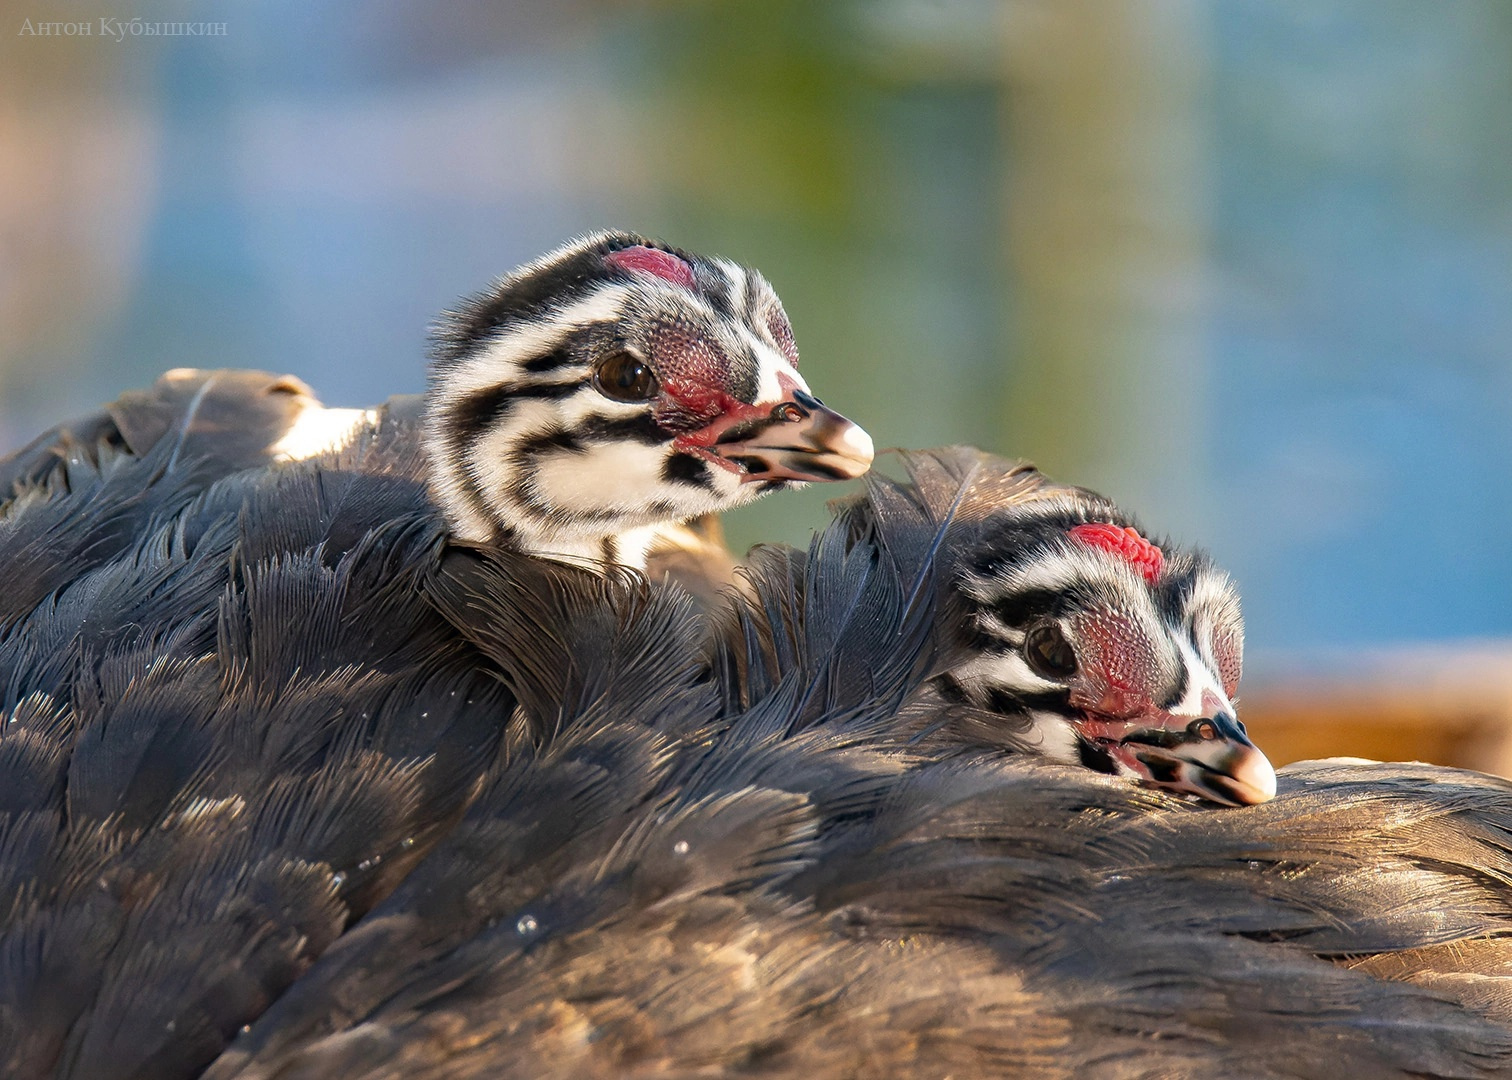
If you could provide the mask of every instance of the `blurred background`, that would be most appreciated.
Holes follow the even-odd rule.
[[[1505,0],[518,0],[269,0],[259,3],[0,0],[0,440],[6,449],[173,366],[254,366],[299,374],[331,405],[369,404],[423,387],[426,326],[453,299],[578,232],[614,224],[759,266],[785,299],[812,386],[887,446],[969,442],[1035,462],[1137,509],[1151,531],[1206,544],[1241,583],[1250,635],[1245,717],[1278,759],[1323,753],[1434,758],[1512,772],[1512,525],[1512,8]],[[834,489],[765,501],[728,523],[733,541],[805,540]],[[134,18],[224,23],[223,36],[117,38],[109,22]]]

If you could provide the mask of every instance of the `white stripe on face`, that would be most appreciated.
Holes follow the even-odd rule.
[[[756,360],[758,377],[756,405],[774,405],[788,397],[788,393],[783,387],[784,381],[804,392],[809,392],[808,384],[788,360],[777,350],[743,327],[742,331]]]
[[[755,360],[757,383],[754,405],[774,405],[788,397],[786,386],[809,392],[809,386],[790,360],[763,336],[762,332],[751,324],[758,314],[750,308],[748,292],[752,283],[750,273],[743,268],[725,260],[712,260],[727,281],[730,291],[732,318],[724,321],[711,316],[711,322],[732,337],[723,343],[731,356],[748,355]],[[761,299],[764,295],[775,307],[777,300],[763,280],[756,283],[758,307],[763,307]]]
[[[1033,711],[1030,715],[1031,733],[1030,742],[1037,738],[1040,752],[1051,760],[1066,764],[1077,764],[1080,760],[1077,737],[1062,715],[1053,712]]]
[[[1066,592],[1078,586],[1105,581],[1114,575],[1126,578],[1128,584],[1121,583],[1121,592],[1131,588],[1144,591],[1147,586],[1129,568],[1098,552],[1073,548],[1053,550],[1025,565],[1007,567],[989,576],[970,574],[965,581],[968,595],[984,603],[992,603],[997,599],[1016,593],[1033,591]]]
[[[719,270],[726,280],[733,313],[737,320],[745,319],[749,315],[746,304],[747,272],[743,267],[724,259],[712,259],[712,264]]]
[[[1237,668],[1242,666],[1243,626],[1238,597],[1228,576],[1210,567],[1199,572],[1187,604],[1188,620],[1193,637],[1204,660],[1217,672],[1221,669],[1213,649],[1214,638],[1220,627],[1224,628],[1229,646],[1236,654],[1229,659]]]
[[[711,469],[712,490],[664,481],[660,472],[670,454],[667,446],[650,446],[630,440],[586,441],[580,451],[548,450],[536,455],[523,465],[533,509],[551,514],[549,523],[532,516],[525,531],[543,537],[603,536],[603,514],[608,511],[618,518],[617,532],[726,509],[756,497],[729,474]]]
[[[585,382],[582,389],[568,397],[551,401],[552,415],[558,423],[570,431],[579,430],[593,418],[609,420],[625,420],[647,411],[648,407],[645,403],[616,401],[605,396]]]
[[[660,469],[667,456],[666,446],[651,446],[626,440],[586,443],[581,451],[545,453],[535,457],[531,468],[535,493],[544,503],[566,515],[623,509],[629,517],[664,495],[666,485],[660,481]]]
[[[1033,671],[1018,651],[982,653],[952,670],[951,674],[967,693],[982,699],[994,688],[1010,694],[1041,693],[1064,689],[1064,684],[1043,678]]]
[[[596,324],[615,322],[622,317],[627,300],[635,290],[632,286],[608,284],[541,320],[526,322],[512,328],[446,372],[443,402],[450,404],[519,378],[520,364],[550,351],[571,331]],[[583,366],[574,366],[563,370],[577,376],[583,373]]]
[[[1213,716],[1214,707],[1232,716],[1235,711],[1216,676],[1195,649],[1182,630],[1173,627],[1169,633],[1176,645],[1185,671],[1186,691],[1181,700],[1168,710],[1174,716],[1194,719]]]
[[[522,398],[515,401],[503,420],[489,427],[464,448],[466,470],[481,490],[487,502],[496,512],[503,511],[507,517],[521,519],[511,523],[526,527],[531,523],[515,496],[512,487],[516,474],[513,452],[518,448],[521,432],[550,430],[559,414],[557,403],[545,400]]]

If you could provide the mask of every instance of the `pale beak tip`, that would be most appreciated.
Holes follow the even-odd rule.
[[[1267,802],[1275,797],[1277,789],[1277,776],[1274,768],[1265,755],[1257,750],[1252,758],[1248,760],[1236,776],[1256,797],[1252,800],[1252,804]]]
[[[1253,806],[1273,800],[1277,791],[1276,771],[1267,757],[1253,744],[1234,718],[1219,714],[1173,732],[1169,724],[1174,718],[1166,717],[1167,726],[1156,725],[1142,731],[1144,735],[1164,734],[1164,746],[1127,736],[1117,745],[1127,756],[1123,763],[1131,772],[1153,786],[1232,806]]]
[[[838,432],[825,458],[839,479],[855,479],[868,472],[873,462],[875,454],[873,441],[865,429],[848,421],[848,426],[842,431]]]
[[[716,454],[741,461],[744,472],[742,483],[782,481],[789,483],[854,480],[868,472],[875,454],[873,440],[865,430],[805,392],[794,392],[792,401],[774,405],[771,419],[757,430],[739,439],[717,443],[710,449]],[[789,413],[783,406],[796,405],[795,413]]]
[[[846,447],[860,468],[856,475],[860,475],[868,469],[875,456],[874,442],[868,433],[858,425],[852,424],[840,440]]]
[[[1238,754],[1216,772],[1217,785],[1209,782],[1208,787],[1216,787],[1238,805],[1257,805],[1270,801],[1275,797],[1277,789],[1277,778],[1274,768],[1266,756],[1252,745],[1246,743]]]

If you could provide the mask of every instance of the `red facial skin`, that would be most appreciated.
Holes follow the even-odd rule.
[[[1153,698],[1161,665],[1152,644],[1137,621],[1119,612],[1091,609],[1078,614],[1071,626],[1079,663],[1078,673],[1071,685],[1070,702],[1092,717],[1112,722],[1132,720],[1137,717],[1145,717],[1157,710]]]
[[[685,323],[666,323],[654,328],[649,344],[656,357],[661,393],[653,408],[653,415],[662,429],[677,432],[672,445],[678,451],[698,456],[733,474],[744,476],[746,471],[742,466],[710,449],[735,426],[771,418],[774,406],[789,399],[802,386],[784,371],[778,374],[780,401],[757,404],[741,401],[726,391],[732,380],[731,360],[714,344]],[[639,245],[606,255],[608,264],[638,274],[651,276],[691,291],[697,290],[693,267],[671,253]],[[797,352],[786,316],[775,310],[767,323],[780,352],[796,366]]]
[[[1119,756],[1113,744],[1139,728],[1147,728],[1155,721],[1172,719],[1157,708],[1154,698],[1160,679],[1160,663],[1153,646],[1138,621],[1118,611],[1095,609],[1080,613],[1071,627],[1077,646],[1079,671],[1071,686],[1070,702],[1083,711],[1084,719],[1076,725],[1087,738],[1094,739]],[[1107,551],[1126,562],[1153,585],[1164,562],[1162,551],[1132,529],[1095,521],[1070,529],[1070,535],[1087,546]]]
[[[1163,567],[1164,557],[1161,550],[1131,527],[1121,527],[1110,523],[1094,522],[1080,525],[1070,529],[1070,535],[1082,543],[1108,552],[1125,561],[1152,586],[1158,581]]]
[[[1100,708],[1084,708],[1083,718],[1073,723],[1076,730],[1085,738],[1095,742],[1115,760],[1134,775],[1148,775],[1148,769],[1137,757],[1135,747],[1139,744],[1128,744],[1123,741],[1131,735],[1156,729],[1177,732],[1186,730],[1193,722],[1192,717],[1178,717],[1150,705],[1127,719],[1116,719]],[[1205,692],[1201,708],[1205,715],[1215,715],[1225,707],[1212,692]]]
[[[749,404],[733,398],[722,390],[703,384],[663,381],[664,392],[684,411],[694,416],[712,418],[700,428],[677,436],[672,442],[675,449],[701,457],[734,474],[742,474],[741,466],[714,453],[710,448],[727,432],[739,424],[769,418],[772,413],[772,404]],[[798,385],[787,373],[779,373],[778,380],[783,400],[788,400]]]
[[[691,291],[695,289],[695,279],[692,267],[674,254],[645,246],[634,246],[606,254],[605,261],[613,266],[633,272],[647,274],[678,285]]]
[[[1075,647],[1078,668],[1069,683],[1069,702],[1079,713],[1070,722],[1080,739],[1106,754],[1124,774],[1141,778],[1157,787],[1229,805],[1249,805],[1266,801],[1275,795],[1275,772],[1264,756],[1249,740],[1230,703],[1239,682],[1242,644],[1235,627],[1224,623],[1212,628],[1211,657],[1224,693],[1205,687],[1196,715],[1178,715],[1161,706],[1182,662],[1173,649],[1164,648],[1164,634],[1151,634],[1139,619],[1117,608],[1097,607],[1077,612],[1066,627]],[[1164,553],[1130,527],[1091,521],[1068,530],[1072,539],[1122,560],[1151,586],[1158,584],[1164,565]]]
[[[773,404],[763,407],[734,398],[726,389],[732,382],[732,365],[726,354],[693,327],[683,322],[658,324],[652,331],[648,345],[655,356],[662,393],[652,408],[654,417],[663,430],[678,432],[673,444],[676,450],[700,456],[731,472],[739,474],[741,467],[707,450],[734,425],[767,416]]]
[[[1275,771],[1244,734],[1227,699],[1215,689],[1205,687],[1196,715],[1173,713],[1160,705],[1170,684],[1170,659],[1162,656],[1134,619],[1114,610],[1094,609],[1072,618],[1070,632],[1077,643],[1078,671],[1070,683],[1069,701],[1080,713],[1070,722],[1080,738],[1100,749],[1125,773],[1164,789],[1236,806],[1266,801],[1275,794]],[[1233,645],[1221,633],[1215,644],[1215,660]]]
[[[1236,694],[1242,671],[1242,642],[1239,636],[1230,625],[1222,625],[1214,629],[1212,646],[1214,659],[1218,674],[1226,694],[1232,699]]]
[[[779,349],[792,365],[796,368],[799,362],[798,354],[791,326],[784,314],[780,310],[775,310],[768,318],[768,328]]]

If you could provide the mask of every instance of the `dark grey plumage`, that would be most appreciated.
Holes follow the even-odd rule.
[[[1504,781],[1431,767],[1320,765],[1283,770],[1277,798],[1259,806],[1221,810],[1036,757],[1027,743],[960,738],[959,708],[928,693],[972,644],[952,631],[959,555],[982,542],[993,511],[1041,483],[997,460],[958,451],[916,456],[912,480],[877,483],[805,552],[760,550],[714,641],[686,594],[624,574],[597,575],[484,546],[447,546],[425,499],[412,426],[394,411],[373,418],[350,447],[297,464],[185,473],[151,449],[73,463],[3,512],[21,551],[126,506],[124,522],[32,602],[8,609],[0,642],[10,720],[0,738],[0,1073],[18,1077],[240,1077],[681,1076],[725,1071],[778,1076],[1493,1076],[1512,1071],[1512,1005],[1504,943],[1512,914],[1512,791]],[[92,499],[124,467],[145,468],[136,498]]]
[[[1509,785],[1489,778],[1422,767],[1315,766],[1294,770],[1273,803],[1222,811],[1024,755],[952,755],[897,737],[898,705],[950,656],[932,637],[951,522],[929,517],[930,500],[884,484],[803,555],[773,550],[757,561],[739,640],[718,664],[736,711],[705,725],[711,693],[684,664],[691,642],[675,632],[677,600],[553,570],[545,583],[502,556],[483,555],[445,570],[441,606],[498,661],[545,738],[502,767],[454,834],[355,932],[337,946],[207,1074],[213,1077],[676,1076],[726,1071],[763,1075],[1242,1076],[1488,1076],[1512,1068],[1512,1021],[1500,956],[1509,913]]]
[[[441,537],[402,416],[379,415],[348,449],[272,471],[255,451],[222,458],[197,452],[203,406],[247,394],[246,380],[206,375],[190,406],[149,445],[116,450],[107,436],[88,454],[67,445],[62,467],[29,468],[31,484],[4,507],[6,561],[9,607],[0,631],[8,720],[0,737],[0,766],[10,775],[0,833],[5,890],[0,939],[0,1070],[7,1076],[193,1076],[406,871],[464,805],[493,752],[512,703],[481,657],[447,628],[416,586],[440,555]],[[279,437],[277,415],[251,444],[265,452]],[[92,528],[93,540],[67,543]]]

